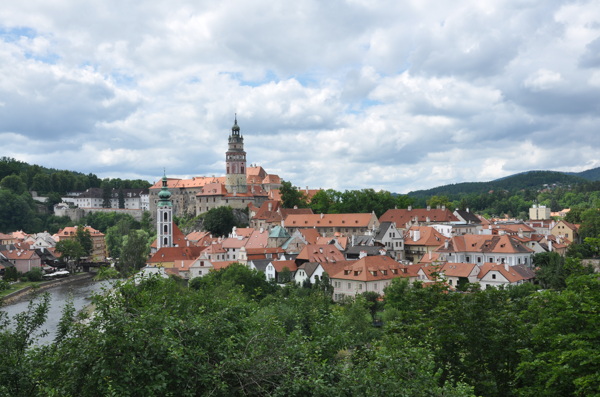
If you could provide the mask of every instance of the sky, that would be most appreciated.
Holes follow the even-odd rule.
[[[29,0],[4,2],[0,16],[0,155],[47,167],[90,173],[106,178],[159,180],[165,171],[169,177],[216,176],[225,175],[225,152],[235,113],[244,139],[248,164],[256,164],[300,188],[331,188],[339,191],[370,188],[400,193],[460,182],[487,181],[528,170],[582,171],[600,166],[600,1],[508,0],[497,1],[299,0],[295,1],[257,0]]]

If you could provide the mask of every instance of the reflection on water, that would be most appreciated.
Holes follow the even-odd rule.
[[[42,291],[50,294],[50,305],[46,322],[41,329],[49,332],[47,336],[39,339],[38,344],[52,343],[64,306],[71,296],[76,312],[90,304],[90,297],[95,293],[102,292],[103,288],[111,285],[111,281],[106,281],[98,282],[90,279],[86,279],[66,284],[59,285]],[[33,293],[9,305],[1,306],[0,311],[7,312],[10,319],[16,314],[27,310],[28,305],[31,299],[35,299]]]

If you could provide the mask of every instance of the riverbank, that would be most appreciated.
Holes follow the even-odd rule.
[[[27,286],[16,291],[10,293],[1,298],[0,299],[1,304],[10,304],[30,294],[35,291],[42,291],[49,288],[60,285],[93,278],[97,273],[84,273],[71,276],[66,278],[43,282],[36,285],[31,286]]]

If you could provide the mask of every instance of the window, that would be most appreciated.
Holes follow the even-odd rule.
[[[363,288],[362,284],[359,284],[359,290],[362,290],[362,286]]]
[[[496,279],[496,274],[492,274],[492,279],[496,280],[494,279]]]
[[[351,287],[351,283],[348,283],[347,285],[347,289],[349,289],[350,291]]]

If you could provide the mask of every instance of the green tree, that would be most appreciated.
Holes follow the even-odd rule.
[[[211,209],[204,214],[203,228],[214,236],[224,236],[228,235],[236,224],[232,208],[228,206],[224,206]]]
[[[544,288],[558,289],[562,289],[566,287],[566,281],[569,276],[587,274],[593,272],[593,268],[583,266],[580,259],[569,257],[565,258],[554,252],[542,253],[534,255],[533,262],[538,269],[536,273],[536,277]]]
[[[84,250],[80,243],[75,239],[65,239],[57,242],[55,248],[56,252],[61,253],[61,259],[67,266],[72,273],[74,270],[74,266],[80,262],[81,257],[86,255]]]
[[[519,364],[517,377],[520,395],[525,396],[586,396],[597,395],[600,391],[600,314],[598,307],[600,300],[600,279],[595,275],[569,277],[565,291],[544,291],[530,300],[530,305],[523,313],[522,323],[530,325],[531,343],[528,347],[520,350],[521,360]]]
[[[82,249],[83,255],[80,256],[90,256],[93,250],[93,241],[91,237],[90,231],[83,225],[78,225],[76,232],[75,239],[80,245]]]
[[[300,208],[304,208],[308,207],[307,199],[304,194],[290,183],[292,182],[282,181],[282,185],[279,190],[281,196],[282,204],[283,208],[293,208],[295,207]]]
[[[211,272],[206,276],[195,278],[190,281],[190,287],[196,289],[209,289],[213,290],[217,289],[241,287],[241,291],[245,293],[248,297],[259,300],[264,298],[267,295],[277,290],[277,286],[267,281],[264,274],[239,263],[234,263],[225,268]]]
[[[123,209],[125,208],[125,198],[124,193],[122,188],[119,188],[118,193],[118,208]]]
[[[13,319],[14,326],[12,325],[5,312],[0,312],[0,354],[2,358],[0,362],[0,396],[36,396],[38,366],[38,362],[29,352],[39,337],[46,335],[41,329],[45,321],[49,308],[49,294],[44,294],[36,300],[31,300],[26,311],[16,315]]]
[[[9,190],[18,195],[20,195],[27,192],[27,186],[19,175],[9,175],[5,177],[0,181],[0,186],[1,188]]]
[[[111,208],[112,188],[112,186],[109,179],[108,178],[103,180],[101,185],[102,189],[102,196],[103,200],[102,207],[105,208]]]
[[[148,242],[148,234],[142,230],[131,230],[124,239],[120,257],[117,268],[121,273],[126,274],[141,269],[147,261],[150,248]]]

